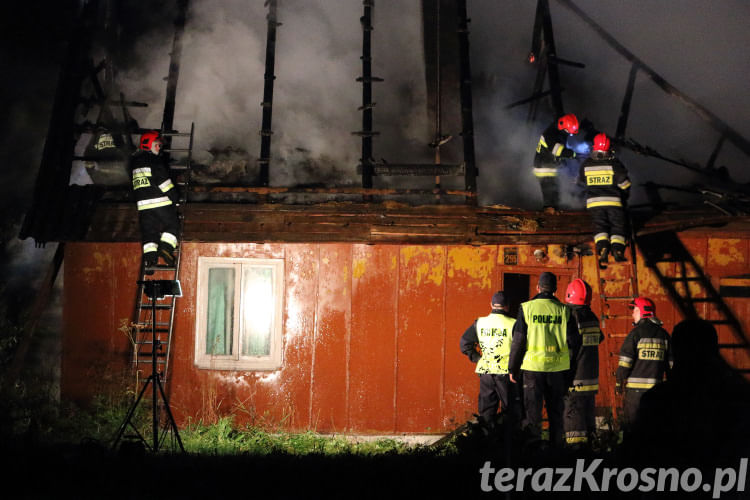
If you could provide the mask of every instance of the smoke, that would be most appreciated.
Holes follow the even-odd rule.
[[[362,4],[345,0],[319,2],[280,0],[276,41],[271,177],[271,185],[290,185],[320,182],[329,185],[359,183],[356,169],[360,155],[359,138],[351,133],[361,129],[362,84],[355,80],[361,75],[362,29],[358,18],[362,15]],[[176,128],[187,129],[191,121],[196,123],[195,159],[200,163],[216,162],[216,150],[234,148],[246,152],[250,179],[257,171],[256,161],[259,155],[265,61],[267,8],[260,2],[204,0],[192,2],[184,38],[175,120]],[[419,4],[405,5],[392,1],[379,3],[374,10],[373,55],[373,74],[386,80],[374,86],[375,128],[381,135],[375,138],[375,152],[394,162],[421,161],[429,154]],[[158,128],[161,118],[159,102],[163,101],[171,38],[171,25],[142,35],[133,53],[132,61],[145,61],[146,65],[134,64],[118,78],[129,98],[149,102],[152,106],[137,116],[142,126]],[[215,176],[228,175],[229,171],[214,171]]]

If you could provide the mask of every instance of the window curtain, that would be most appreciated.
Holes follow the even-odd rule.
[[[232,354],[234,299],[235,270],[230,268],[209,268],[208,290],[207,328],[206,333],[206,354],[217,355],[228,355]]]

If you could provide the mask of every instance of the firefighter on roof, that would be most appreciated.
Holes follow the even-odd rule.
[[[498,291],[491,297],[491,314],[479,318],[465,331],[460,340],[461,352],[477,365],[475,371],[479,376],[478,414],[481,423],[491,428],[494,426],[499,405],[504,413],[510,411],[507,415],[520,411],[519,404],[515,402],[517,392],[515,385],[510,383],[508,375],[508,365],[513,326],[516,320],[508,314],[508,303],[503,291]],[[482,353],[476,350],[478,346]]]
[[[533,166],[533,171],[540,183],[543,199],[544,211],[553,212],[559,205],[558,173],[561,161],[567,158],[575,158],[576,152],[566,146],[566,142],[569,135],[577,134],[579,130],[579,123],[577,117],[573,114],[568,114],[561,117],[547,128],[542,134],[537,145]]]
[[[593,220],[596,251],[601,266],[606,266],[611,247],[614,258],[617,262],[627,261],[625,253],[626,244],[626,216],[624,206],[626,202],[631,184],[625,166],[614,156],[609,139],[604,133],[595,135],[591,156],[581,164],[577,182],[586,189],[586,206]]]
[[[625,429],[629,431],[635,420],[643,393],[662,381],[669,372],[672,366],[672,354],[671,339],[668,333],[661,327],[662,323],[655,315],[655,306],[652,300],[644,297],[637,297],[629,305],[633,308],[632,315],[634,327],[625,340],[620,351],[618,367],[616,373],[616,391],[620,394],[624,393],[623,409]]]
[[[564,398],[567,392],[571,363],[571,356],[578,352],[580,345],[580,336],[574,321],[572,322],[570,309],[559,302],[554,295],[557,288],[557,278],[553,273],[544,272],[540,275],[537,287],[538,294],[530,300],[521,305],[514,328],[510,355],[509,368],[511,382],[523,382],[523,398],[527,425],[532,437],[537,440],[541,438],[542,422],[542,403],[546,405],[549,422],[550,441],[551,445],[561,445],[563,441],[563,420]]]
[[[168,266],[174,265],[175,260],[174,253],[178,243],[177,237],[179,226],[176,204],[179,198],[175,187],[169,176],[168,168],[161,153],[162,141],[157,131],[149,131],[140,136],[139,149],[133,156],[130,163],[133,189],[137,204],[143,247],[143,268],[155,266],[160,256]]]
[[[565,399],[564,418],[565,439],[567,444],[572,445],[586,444],[596,429],[595,420],[595,396],[598,391],[599,385],[598,377],[599,371],[598,345],[604,340],[597,317],[590,308],[592,293],[591,287],[583,279],[575,279],[567,286],[565,303],[571,309],[572,317],[576,324],[581,337],[581,345],[577,353],[574,357],[576,361],[572,368],[574,375]]]

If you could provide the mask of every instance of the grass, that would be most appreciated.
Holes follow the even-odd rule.
[[[186,450],[191,453],[221,455],[247,454],[258,455],[284,454],[297,456],[312,455],[357,455],[368,456],[409,453],[416,448],[392,439],[381,439],[364,442],[355,442],[343,436],[324,436],[310,431],[297,433],[283,431],[271,432],[252,426],[236,427],[231,416],[219,418],[217,423],[210,425],[200,423],[188,426],[179,432]]]

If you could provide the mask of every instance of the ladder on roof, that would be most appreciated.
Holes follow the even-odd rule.
[[[180,224],[178,238],[178,245],[175,251],[175,263],[173,267],[160,264],[152,267],[142,267],[136,297],[132,362],[139,380],[150,374],[153,350],[156,349],[157,363],[161,369],[162,383],[167,381],[177,296],[167,295],[157,300],[153,308],[150,298],[145,294],[145,280],[163,280],[178,281],[182,249],[182,236],[184,225],[184,208],[187,202],[187,194],[191,170],[194,129],[194,124],[191,124],[190,132],[165,131],[161,133],[165,141],[163,153],[167,154],[171,177],[179,193],[179,203],[177,207]],[[186,147],[178,147],[173,143],[180,141],[184,143],[187,139]],[[156,342],[152,341],[151,330],[154,326]]]
[[[673,230],[639,236],[636,241],[645,259],[646,266],[650,268],[684,317],[690,319],[703,319],[714,324],[721,339],[721,327],[729,328],[734,341],[719,343],[720,353],[739,373],[750,374],[750,365],[747,361],[750,350],[750,343],[738,319],[727,305],[695,259]],[[670,277],[666,272],[673,264],[674,270]]]
[[[629,248],[629,260],[625,262],[609,262],[605,268],[596,265],[599,295],[601,331],[605,334],[607,350],[606,359],[603,366],[606,367],[606,375],[614,381],[619,359],[619,352],[625,338],[632,329],[632,314],[627,306],[638,294],[638,286],[635,247],[631,244]],[[608,386],[611,387],[611,393],[604,396],[613,403],[617,401],[614,391],[614,382]]]

